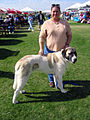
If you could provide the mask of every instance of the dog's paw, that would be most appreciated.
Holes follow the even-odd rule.
[[[67,90],[63,89],[60,91],[63,93],[67,93]]]
[[[22,94],[27,93],[25,92],[27,91],[23,90],[19,92]]]
[[[20,102],[16,101],[13,101],[13,104],[18,104]]]

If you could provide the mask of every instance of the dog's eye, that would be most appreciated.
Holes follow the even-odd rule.
[[[72,55],[72,51],[71,53],[68,54],[71,55]]]

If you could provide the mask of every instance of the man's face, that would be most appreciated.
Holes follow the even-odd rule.
[[[60,14],[60,12],[58,8],[58,6],[57,8],[56,6],[52,8],[51,12],[51,16],[54,18],[59,18]]]

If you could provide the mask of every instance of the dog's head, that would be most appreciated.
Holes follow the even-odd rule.
[[[69,62],[73,63],[74,64],[77,60],[77,54],[75,48],[69,47],[66,48],[62,50],[62,55],[64,58],[65,59]]]

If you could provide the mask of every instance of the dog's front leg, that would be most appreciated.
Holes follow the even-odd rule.
[[[55,75],[53,75],[55,86],[57,86],[57,79]]]
[[[57,78],[59,78],[58,81],[58,87],[61,91],[62,93],[66,93],[68,91],[63,88],[63,83],[62,76],[58,75],[60,76]]]

